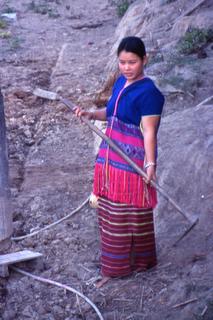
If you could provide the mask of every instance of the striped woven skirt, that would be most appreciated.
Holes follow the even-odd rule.
[[[146,209],[134,207],[130,205],[112,202],[104,198],[98,198],[98,216],[100,229],[101,245],[101,271],[103,276],[116,277],[128,275],[134,271],[144,271],[156,265],[157,261],[156,256],[153,214],[152,208]]]

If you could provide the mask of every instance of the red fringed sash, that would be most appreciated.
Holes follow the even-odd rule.
[[[125,171],[121,169],[116,168],[108,164],[108,169],[107,171],[108,175],[106,178],[105,171],[105,165],[100,163],[96,163],[95,167],[94,180],[94,186],[93,193],[97,196],[104,197],[114,202],[129,204],[137,207],[146,208],[153,208],[156,206],[157,202],[156,190],[152,187],[146,185],[141,176],[136,173]]]

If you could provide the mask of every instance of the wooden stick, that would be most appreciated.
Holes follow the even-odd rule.
[[[139,311],[142,312],[143,308],[143,298],[145,289],[145,285],[144,287],[143,285],[141,293],[141,297],[140,302]]]
[[[23,270],[19,268],[13,266],[9,267],[16,272],[17,272],[23,275],[33,278],[33,279],[41,282],[59,287],[76,294],[82,298],[94,309],[97,314],[99,318],[99,319],[104,320],[104,319],[96,305],[88,298],[80,292],[75,289],[71,287],[60,283],[55,281],[38,276],[34,275]]]
[[[206,305],[201,314],[202,318],[205,314],[208,308]]]
[[[195,222],[191,224],[191,226],[186,229],[183,233],[175,242],[172,246],[175,246],[173,247],[177,246],[178,243],[192,230],[199,220],[198,218],[196,221],[195,219]]]
[[[133,300],[131,299],[126,299],[117,298],[113,299],[114,301],[127,302],[133,302]]]
[[[144,171],[133,161],[107,136],[99,129],[88,120],[87,118],[81,117],[82,121],[93,131],[105,141],[106,141],[108,145],[130,165],[138,174],[147,179],[147,175],[145,171]],[[158,183],[152,180],[151,180],[150,184],[156,188],[156,190],[158,190],[160,194],[164,196],[183,217],[191,224],[187,230],[184,233],[178,240],[176,244],[187,235],[190,230],[196,225],[199,220],[198,218],[193,221],[191,221],[191,219],[190,214],[185,211],[183,211],[179,205],[170,197]],[[46,99],[54,100],[62,102],[64,104],[74,113],[74,110],[75,106],[71,101],[60,96],[57,93],[51,92],[37,88],[32,92],[36,95]]]
[[[79,311],[83,320],[85,317],[84,317],[80,304],[79,297],[76,293],[76,298],[77,304],[79,308]]]
[[[140,319],[143,319],[144,314],[142,313],[137,312],[133,312],[131,315],[126,318],[125,319],[125,320],[129,320],[133,319],[134,316],[140,317]]]
[[[89,269],[82,264],[79,264],[80,268],[81,267],[86,271],[90,273],[94,272],[93,271]]]
[[[13,230],[12,219],[12,215],[10,199],[9,177],[8,170],[8,156],[6,138],[6,126],[5,121],[4,104],[3,97],[0,90],[0,251],[4,251],[7,244],[11,235]],[[9,247],[9,242],[8,245]]]
[[[188,304],[194,302],[198,300],[197,298],[193,298],[193,299],[188,300],[182,303],[174,305],[172,308],[176,308],[187,305]]]
[[[213,95],[209,97],[204,100],[194,107],[197,108],[212,100],[213,100]]]

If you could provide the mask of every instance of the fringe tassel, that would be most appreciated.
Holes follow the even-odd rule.
[[[96,162],[95,168],[94,177],[94,184],[93,193],[97,196],[105,197],[110,200],[114,202],[129,204],[137,207],[150,208],[154,208],[157,203],[157,197],[156,190],[152,186],[146,185],[141,176],[136,173],[129,172],[115,168],[108,164],[108,176],[105,175],[105,166]]]

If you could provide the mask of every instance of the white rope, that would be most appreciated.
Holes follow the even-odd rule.
[[[104,319],[96,305],[87,297],[83,294],[75,289],[71,287],[60,283],[55,281],[38,276],[34,275],[16,267],[10,266],[11,269],[14,270],[14,271],[32,278],[35,280],[45,283],[53,285],[59,287],[76,294],[82,298],[94,309],[97,314],[99,318],[99,319],[104,320]]]
[[[89,196],[82,204],[71,212],[71,213],[51,224],[46,226],[43,228],[29,234],[18,237],[12,237],[11,239],[14,241],[19,241],[27,238],[32,237],[38,234],[39,233],[51,228],[55,226],[60,223],[69,218],[79,211],[86,205],[89,200]]]

